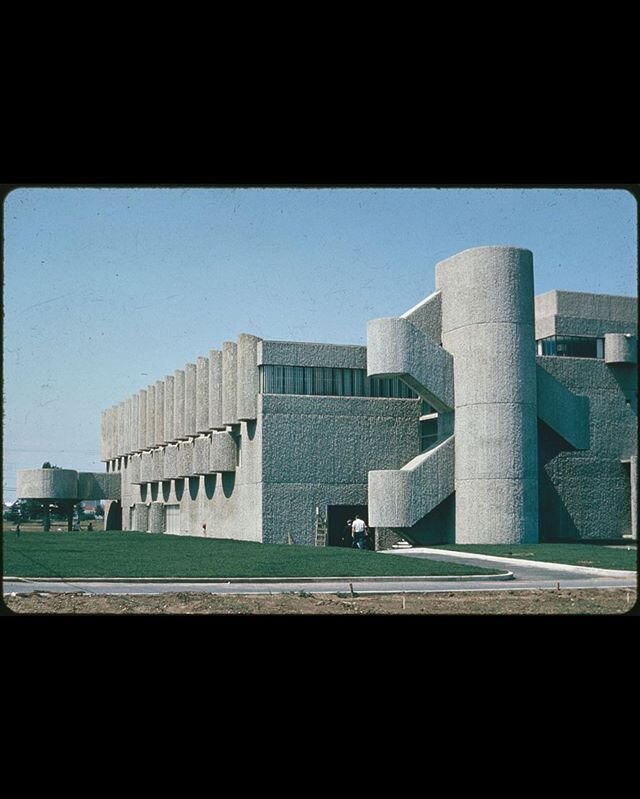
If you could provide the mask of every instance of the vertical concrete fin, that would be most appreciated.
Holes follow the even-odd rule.
[[[213,349],[209,353],[209,428],[213,430],[220,429],[224,429],[224,424],[222,420],[222,384],[223,356],[222,351]]]
[[[186,433],[185,426],[185,372],[181,369],[177,369],[174,374],[174,429],[173,436],[174,440],[178,440],[184,438]]]
[[[164,381],[164,432],[165,442],[169,443],[174,441],[174,375],[168,375]]]
[[[237,419],[242,420],[252,420],[257,418],[257,399],[259,391],[259,374],[257,362],[257,351],[258,343],[261,339],[252,335],[243,333],[238,336],[237,347]]]
[[[155,443],[157,447],[165,443],[164,426],[164,389],[165,385],[163,380],[158,380],[155,384]]]
[[[138,446],[141,451],[147,449],[146,436],[147,404],[147,393],[146,389],[141,389],[138,393],[139,402],[138,415]]]
[[[225,425],[232,425],[238,423],[237,410],[237,344],[234,342],[223,342],[222,361],[223,372],[222,387],[222,420]]]
[[[209,428],[209,359],[205,357],[199,356],[196,362],[196,432],[201,433],[208,432]]]
[[[195,363],[188,363],[185,367],[185,436],[194,436],[196,433],[196,406],[197,368]]]
[[[156,443],[155,438],[155,385],[153,384],[147,387],[147,409],[146,432],[146,444],[149,448],[154,447]]]

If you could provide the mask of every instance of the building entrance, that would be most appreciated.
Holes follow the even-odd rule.
[[[356,513],[368,524],[368,507],[365,505],[329,505],[327,511],[328,546],[338,546],[351,547],[352,541],[350,537],[347,537],[347,520],[354,520]]]

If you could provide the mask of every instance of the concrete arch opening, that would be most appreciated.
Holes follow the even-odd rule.
[[[122,509],[120,501],[116,500],[111,503],[105,518],[104,530],[122,530]]]

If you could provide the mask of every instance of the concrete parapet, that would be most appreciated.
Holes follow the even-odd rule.
[[[193,466],[193,441],[191,440],[180,442],[178,449],[178,456],[177,460],[178,474],[179,478],[189,477],[194,475]]]
[[[168,480],[178,478],[178,445],[169,445],[164,449],[163,470],[163,479]]]
[[[573,447],[577,449],[589,449],[589,402],[587,397],[574,394],[547,371],[545,367],[545,361],[544,356],[537,361],[537,413],[539,418]]]
[[[232,425],[238,423],[237,410],[237,344],[234,342],[224,342],[222,354],[222,371],[223,375],[222,384],[222,420],[225,425]]]
[[[399,470],[373,470],[368,473],[369,524],[374,527],[404,528],[411,527],[447,498],[454,490],[454,436],[419,455]]]
[[[410,322],[402,318],[383,318],[370,321],[367,327],[367,372],[369,376],[399,376],[439,411],[451,410],[454,406],[454,385],[453,357],[434,341],[419,330]]]
[[[193,471],[195,475],[208,474],[210,470],[209,466],[211,442],[209,435],[199,437],[194,440],[193,453]]]
[[[636,337],[628,333],[607,333],[604,337],[605,341],[604,348],[605,362],[609,364],[624,363],[633,364],[637,364],[637,341]]]
[[[441,329],[442,325],[441,312],[441,292],[436,291],[423,300],[415,306],[402,314],[400,318],[406,319],[423,333],[438,344],[441,342]]]
[[[222,351],[211,349],[209,355],[209,429],[224,429],[225,426],[222,420],[222,392],[223,356]]]
[[[367,352],[366,347],[358,345],[342,345],[318,343],[260,340],[257,346],[257,362],[259,366],[264,364],[279,365],[367,369]]]
[[[233,472],[236,468],[236,446],[233,437],[227,432],[212,432],[209,462],[209,472]]]
[[[138,484],[142,481],[140,480],[141,462],[141,455],[137,453],[131,456],[129,460],[129,465],[128,478],[130,482],[134,484]]]
[[[78,474],[75,470],[57,469],[23,469],[17,470],[17,477],[16,496],[20,499],[78,499]]]
[[[197,374],[197,368],[195,363],[188,363],[185,367],[185,398],[184,402],[185,422],[185,436],[191,436],[195,435],[197,431],[196,416],[196,396]]]
[[[201,356],[197,358],[196,365],[196,433],[206,433],[209,429],[209,359]]]
[[[117,500],[121,499],[122,474],[116,473],[94,473],[80,472],[78,475],[78,481],[77,496],[79,500],[99,500],[106,499]]]
[[[257,416],[257,398],[259,391],[259,373],[257,361],[257,349],[260,338],[252,335],[242,333],[238,336],[237,349],[237,419],[242,420],[254,420]]]
[[[152,451],[151,481],[156,482],[161,482],[164,478],[164,448],[157,448]]]
[[[140,483],[145,484],[153,481],[152,464],[152,451],[148,450],[143,452],[141,456],[140,473]]]

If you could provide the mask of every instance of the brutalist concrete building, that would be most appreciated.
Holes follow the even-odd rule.
[[[399,317],[372,320],[368,325],[367,346],[268,341],[244,333],[102,413],[102,455],[108,474],[120,476],[120,496],[109,503],[106,526],[121,529],[299,544],[315,544],[318,518],[328,522],[328,544],[337,544],[347,519],[360,512],[384,546],[400,536],[414,543],[517,543],[579,539],[614,539],[636,535],[637,435],[637,299],[628,297],[556,291],[534,297],[532,252],[514,247],[480,247],[462,252],[435,265],[436,291]]]

